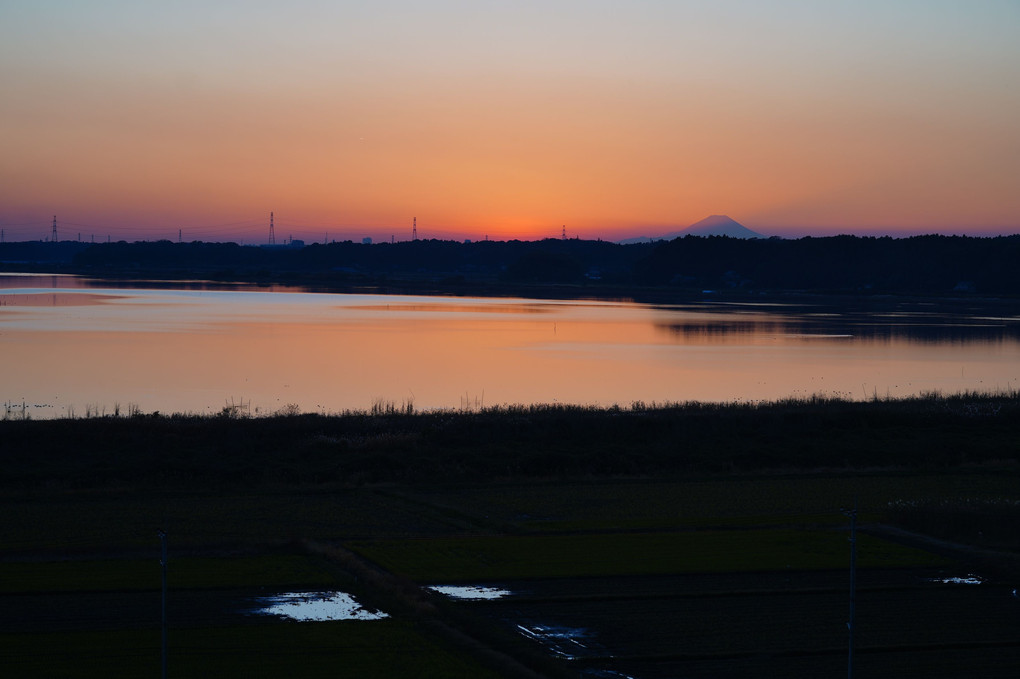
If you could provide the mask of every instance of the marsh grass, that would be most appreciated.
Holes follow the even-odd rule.
[[[15,488],[188,488],[243,484],[247,489],[274,486],[385,483],[412,484],[522,478],[550,479],[707,474],[842,472],[878,469],[943,470],[992,466],[1013,474],[1020,472],[1020,396],[1013,393],[994,396],[962,395],[886,401],[854,402],[822,398],[761,404],[684,404],[626,409],[570,406],[499,406],[476,411],[416,412],[411,405],[381,404],[373,412],[331,416],[287,413],[268,417],[250,417],[242,404],[229,404],[218,417],[143,415],[38,421],[0,420],[0,437],[4,442],[0,487]]]

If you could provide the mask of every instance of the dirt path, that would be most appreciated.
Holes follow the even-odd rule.
[[[436,597],[413,582],[390,572],[339,545],[309,542],[304,544],[309,553],[326,557],[357,578],[360,585],[366,588],[375,599],[373,603],[389,610],[397,611],[418,621],[433,633],[451,645],[504,676],[513,679],[537,679],[575,676],[539,650],[520,643],[516,638],[510,637],[494,626],[480,625],[478,617],[461,615],[454,606],[437,605]]]

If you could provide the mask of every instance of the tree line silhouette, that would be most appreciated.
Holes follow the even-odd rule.
[[[1020,235],[989,238],[930,235],[907,238],[842,236],[792,239],[744,239],[691,236],[653,243],[621,244],[596,240],[483,241],[473,242],[426,240],[370,244],[347,241],[294,247],[243,246],[233,243],[153,241],[88,244],[67,241],[59,243],[28,242],[0,244],[0,265],[7,269],[49,268],[91,275],[202,275],[214,278],[289,280],[312,280],[325,284],[390,282],[501,285],[562,285],[611,288],[630,287],[685,290],[802,291],[827,292],[1020,294]]]

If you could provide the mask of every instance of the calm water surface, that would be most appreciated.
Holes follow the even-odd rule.
[[[942,391],[1011,389],[1020,386],[1020,319],[975,309],[948,314],[933,305],[916,304],[873,312],[767,304],[730,306],[711,303],[673,306],[605,302],[331,294],[281,290],[210,289],[199,282],[170,289],[110,286],[72,277],[0,275],[0,400],[41,418],[137,408],[143,411],[214,413],[241,402],[253,414],[270,413],[292,404],[302,411],[330,412],[412,402],[415,408],[468,408],[515,403],[621,404],[691,400],[748,401],[820,394],[858,399]]]

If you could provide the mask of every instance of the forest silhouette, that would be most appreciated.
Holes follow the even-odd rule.
[[[66,241],[58,243],[30,242],[0,244],[0,260],[8,270],[55,270],[97,276],[148,275],[167,278],[196,275],[212,279],[315,283],[327,286],[398,284],[458,292],[473,285],[511,292],[528,285],[582,286],[593,295],[601,289],[616,295],[631,289],[683,290],[798,291],[831,293],[954,294],[1010,295],[1020,292],[1020,276],[1016,276],[1016,262],[1020,260],[1020,235],[986,238],[930,235],[905,238],[844,236],[792,239],[745,239],[691,236],[653,243],[621,244],[596,240],[562,239],[464,242],[431,240],[370,244],[347,241],[303,246],[259,247],[227,243],[152,241],[90,244]]]

